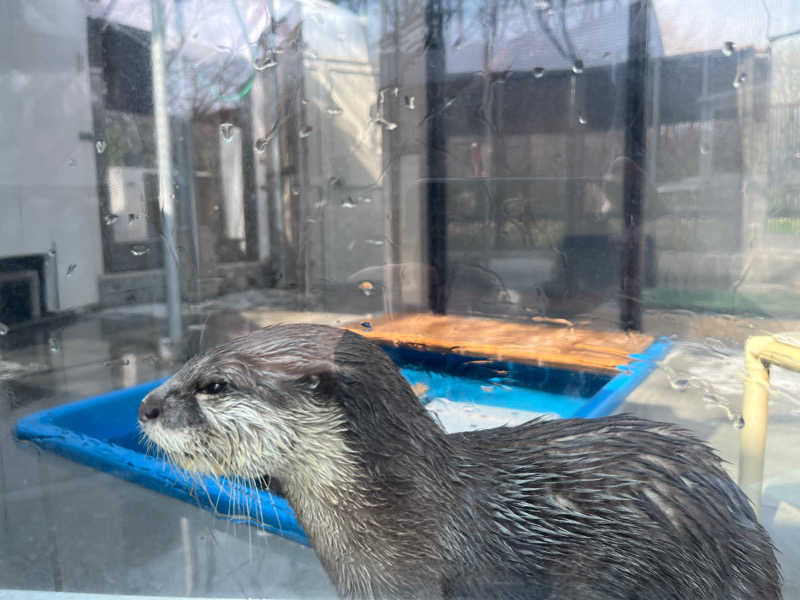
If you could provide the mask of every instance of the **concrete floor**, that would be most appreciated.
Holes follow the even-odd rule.
[[[698,362],[698,347],[677,345],[667,358],[662,369],[656,371],[630,395],[620,411],[651,419],[676,423],[691,431],[712,445],[726,462],[725,469],[736,480],[738,467],[740,430],[733,426],[741,411],[743,353],[737,353],[727,358],[706,356],[704,361]],[[775,369],[772,375],[774,390],[771,401],[765,460],[765,479],[762,499],[761,520],[770,533],[778,551],[784,577],[784,596],[787,600],[800,598],[800,508],[800,471],[797,467],[797,451],[800,446],[800,415],[793,400],[800,397],[800,374],[784,372]],[[684,391],[674,383],[687,379],[691,386]],[[784,395],[792,392],[791,400]]]
[[[11,426],[23,415],[103,392],[148,381],[173,372],[178,365],[159,358],[158,339],[164,328],[163,316],[151,308],[114,309],[53,326],[51,330],[14,331],[0,340],[0,419],[5,424],[0,431],[0,599],[18,597],[8,590],[34,590],[85,593],[215,597],[334,598],[334,591],[311,549],[269,534],[223,520],[206,511],[16,441],[10,433]],[[680,423],[716,447],[735,476],[739,432],[732,425],[740,395],[742,357],[740,348],[711,353],[708,344],[679,344],[658,370],[632,394],[623,410],[646,417]],[[800,412],[794,398],[800,398],[800,376],[776,373],[768,441],[763,519],[782,555],[786,599],[800,598],[800,472],[795,465],[800,432]],[[210,305],[186,313],[190,349],[209,346],[255,327],[265,316],[262,308],[253,319],[253,304],[264,300],[263,296],[237,303]],[[275,310],[296,308],[288,297],[270,297],[270,307]],[[684,392],[674,383],[683,378],[691,383]],[[322,320],[337,319],[337,315],[322,315]]]
[[[158,359],[158,338],[164,322],[151,316],[110,312],[77,321],[50,332],[10,334],[4,339],[0,364],[0,490],[0,590],[48,590],[89,593],[248,598],[334,598],[335,592],[311,549],[265,532],[219,519],[209,512],[36,448],[16,442],[10,428],[20,417],[40,410],[166,375],[178,366]],[[213,343],[238,332],[236,319],[223,314],[213,321],[201,344]],[[199,345],[199,328],[192,328],[189,314],[190,344]]]

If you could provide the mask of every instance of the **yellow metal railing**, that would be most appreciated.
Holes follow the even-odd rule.
[[[760,515],[768,414],[769,369],[772,364],[795,371],[800,371],[800,344],[787,342],[779,336],[756,336],[748,339],[745,346],[745,361],[748,375],[745,384],[743,403],[743,414],[744,426],[741,431],[741,440],[738,481],[740,486],[752,501],[757,515]]]

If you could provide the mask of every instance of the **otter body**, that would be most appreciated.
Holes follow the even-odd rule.
[[[277,477],[340,596],[352,598],[474,598],[698,600],[780,599],[780,578],[772,545],[741,491],[720,467],[720,461],[709,447],[672,425],[623,416],[583,420],[534,421],[525,425],[447,435],[431,418],[389,357],[378,346],[353,333],[321,325],[275,325],[210,351],[194,359],[144,400],[139,410],[142,429],[173,461],[189,470],[261,481],[268,475]]]

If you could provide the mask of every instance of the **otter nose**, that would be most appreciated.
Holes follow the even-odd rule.
[[[145,422],[149,420],[154,420],[158,418],[162,411],[162,396],[150,393],[143,400],[139,405],[138,418],[140,422]]]

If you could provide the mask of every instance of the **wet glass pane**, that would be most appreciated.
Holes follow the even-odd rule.
[[[715,449],[753,504],[779,552],[785,598],[800,596],[800,476],[794,466],[800,418],[800,149],[800,14],[794,0],[727,1],[627,0],[8,0],[0,4],[0,133],[0,598],[6,589],[209,597],[334,597],[336,588],[293,512],[299,508],[275,473],[184,478],[140,432],[140,399],[192,357],[275,323],[316,323],[357,332],[377,343],[399,368],[407,400],[415,395],[446,431],[474,433],[497,425],[626,414],[682,426]],[[319,390],[328,390],[326,376],[287,358],[287,371]],[[413,513],[420,531],[433,511]]]

